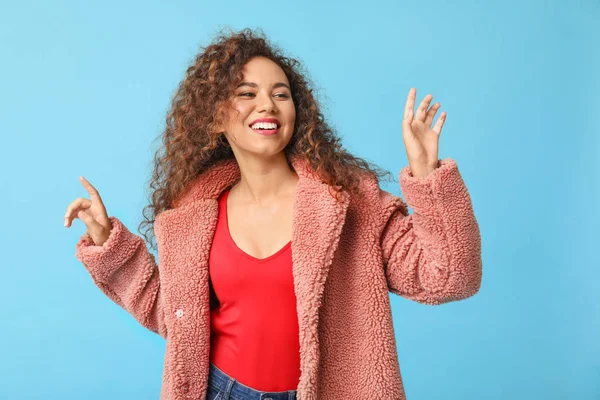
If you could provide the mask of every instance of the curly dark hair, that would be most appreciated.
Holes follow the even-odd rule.
[[[223,110],[231,104],[235,88],[243,79],[243,66],[254,57],[261,56],[272,60],[283,70],[289,81],[296,112],[294,132],[284,151],[291,169],[290,157],[298,155],[307,160],[312,171],[324,182],[333,187],[336,194],[341,190],[354,191],[363,173],[369,173],[378,180],[391,173],[363,159],[353,156],[344,149],[334,131],[327,123],[313,94],[312,84],[299,60],[284,56],[280,48],[270,43],[262,31],[247,28],[235,33],[229,28],[227,32],[220,30],[213,41],[196,55],[192,65],[187,68],[186,74],[171,102],[171,108],[167,115],[165,129],[161,135],[163,145],[155,154],[153,175],[150,182],[151,202],[143,210],[144,219],[137,228],[154,249],[153,225],[157,214],[176,206],[178,198],[184,193],[190,182],[218,161],[235,158],[231,148],[221,132],[215,132],[215,127],[225,119]]]

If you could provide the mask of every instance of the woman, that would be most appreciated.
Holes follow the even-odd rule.
[[[401,188],[414,213],[410,216],[405,201],[379,188],[380,171],[344,150],[323,117],[296,60],[289,58],[249,29],[219,37],[197,57],[176,94],[164,134],[164,155],[156,159],[151,210],[158,247],[158,265],[141,237],[130,232],[116,216],[109,217],[98,192],[87,180],[80,178],[91,199],[77,199],[66,209],[65,226],[80,217],[88,229],[77,244],[76,256],[85,265],[96,285],[144,326],[167,339],[161,399],[406,399],[398,361],[388,292],[425,304],[440,304],[470,297],[479,290],[482,275],[480,235],[471,200],[453,159],[438,160],[438,144],[445,113],[432,125],[439,103],[429,107],[432,97],[427,95],[413,116],[416,91],[411,89],[406,103],[402,131],[409,165],[400,171]]]

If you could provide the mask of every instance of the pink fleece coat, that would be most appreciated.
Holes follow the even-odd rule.
[[[400,170],[401,189],[413,212],[409,216],[406,204],[401,198],[382,190],[374,178],[363,178],[359,195],[345,193],[341,204],[331,196],[327,186],[313,175],[303,160],[296,157],[291,161],[299,177],[293,208],[292,263],[299,327],[301,375],[297,389],[297,400],[354,399],[406,399],[400,372],[388,291],[429,306],[468,298],[479,291],[482,275],[480,232],[468,192],[454,159],[440,160],[440,166],[425,178],[412,177],[409,165]],[[210,344],[210,311],[208,259],[218,216],[218,195],[241,178],[236,160],[221,161],[195,179],[177,207],[157,214],[154,227],[158,250],[158,265],[141,237],[130,232],[117,217],[110,216],[113,228],[107,241],[97,247],[87,234],[82,235],[76,246],[76,257],[83,263],[96,285],[112,300],[132,315],[145,327],[167,339],[160,400],[204,399],[207,391]]]

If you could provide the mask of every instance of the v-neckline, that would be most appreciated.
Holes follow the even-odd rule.
[[[224,220],[228,238],[233,247],[238,253],[247,258],[255,262],[262,263],[270,260],[276,257],[280,254],[287,250],[291,245],[291,240],[287,243],[281,248],[273,254],[261,259],[253,256],[249,254],[240,248],[234,240],[231,234],[229,227],[229,222],[227,206],[227,201],[230,189],[226,189],[224,196]]]

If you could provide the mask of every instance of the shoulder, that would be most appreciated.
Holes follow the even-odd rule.
[[[351,208],[357,213],[361,214],[365,220],[374,225],[378,231],[384,228],[390,219],[400,214],[403,216],[408,216],[408,207],[403,198],[381,188],[380,181],[373,175],[366,172],[361,172],[358,186],[356,191],[350,193],[350,200]]]
[[[395,195],[388,191],[382,189],[377,177],[365,171],[359,174],[360,178],[357,191],[351,194],[351,201],[358,205],[373,208],[386,208],[390,207],[395,208],[407,206],[404,200],[399,196]]]

